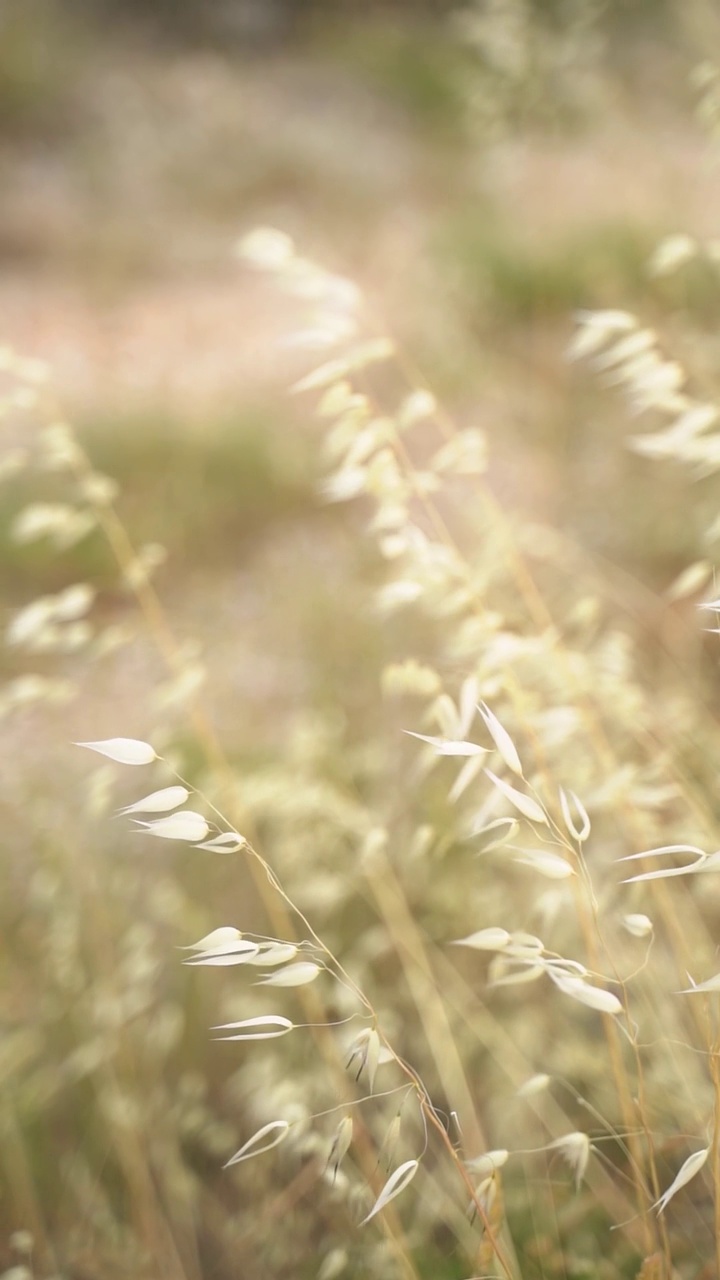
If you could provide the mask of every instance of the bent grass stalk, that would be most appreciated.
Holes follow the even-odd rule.
[[[130,536],[111,503],[91,503],[99,526],[105,535],[124,581],[129,584],[159,652],[171,674],[177,675],[182,667],[180,650],[158,595],[149,579],[132,573],[138,557]],[[314,930],[299,908],[286,895],[270,866],[246,840],[244,845],[263,904],[279,936],[293,937],[292,916],[298,917],[331,962],[346,978],[363,1004],[369,1009],[368,1002]],[[304,987],[299,989],[299,996],[305,1006],[308,1022],[323,1057],[334,1074],[336,1087],[349,1098],[347,1077],[328,1036],[328,1023],[321,1003],[312,991]],[[192,726],[203,747],[207,761],[219,775],[225,787],[232,782],[232,773],[209,720],[194,698],[189,711]],[[388,1238],[404,1271],[413,1280],[417,1277],[394,1207],[390,1205],[383,1219]],[[361,1124],[356,1146],[369,1186],[379,1186],[370,1136]],[[82,482],[94,474],[92,464],[77,444],[73,459],[75,476]],[[148,1183],[142,1193],[133,1198],[133,1202],[142,1207],[152,1202]],[[204,795],[203,799],[225,826],[233,825]],[[137,1160],[126,1164],[131,1186],[136,1180]],[[48,406],[50,420],[58,420],[57,406],[51,402]],[[150,1243],[154,1237],[143,1230],[141,1234]],[[189,786],[178,774],[179,783]],[[246,815],[243,825],[248,826]]]
[[[468,1175],[458,1160],[443,1126],[439,1121],[417,1076],[405,1068],[416,1083],[420,1104],[427,1117],[442,1136],[459,1168],[490,1239],[507,1275],[511,1275],[510,1265],[505,1259],[500,1247],[495,1241],[483,1206],[478,1199]],[[336,968],[354,986],[343,968],[314,931],[307,918],[290,900],[280,885],[274,872],[252,846],[247,844],[247,850],[251,858],[256,860],[271,886],[291,911],[298,915],[305,927]],[[127,569],[132,552],[132,545],[118,522],[109,519],[103,510],[102,520],[112,546],[119,554],[121,568]],[[171,663],[175,653],[167,627],[155,595],[151,591],[150,598],[151,604],[150,615],[154,628],[159,634],[162,650]],[[148,604],[147,589],[139,595],[141,606]],[[423,1007],[423,996],[415,996],[419,1010]],[[355,992],[367,1008],[368,1003],[355,987]],[[407,919],[403,924],[407,928]]]
[[[646,1232],[646,1248],[652,1249],[652,1224],[643,1212],[649,1200],[642,1176],[642,1154],[632,1131],[633,1111],[637,1111],[644,1137],[654,1200],[661,1194],[651,1132],[647,1117],[646,1090],[640,1053],[634,1035],[629,1034],[634,1054],[638,1096],[633,1103],[630,1082],[623,1068],[614,1020],[606,1014],[603,1019],[611,1055],[612,1066],[625,1121],[629,1129],[638,1212]],[[506,515],[479,478],[483,500],[506,535],[506,548],[515,578],[531,617],[559,635],[551,615],[516,544],[514,532]],[[395,442],[397,453],[408,474],[415,493],[424,506],[439,537],[457,553],[458,548],[433,500],[417,482],[415,468],[401,438],[397,436]],[[653,883],[652,894],[659,902],[660,915],[667,928],[680,973],[691,958],[665,885]],[[578,689],[577,694],[588,720],[588,727],[606,769],[615,764],[604,729],[594,710],[587,704],[584,690]],[[592,966],[599,969],[599,959],[585,905],[578,896],[578,913]],[[407,375],[409,382],[432,395],[425,379],[402,350],[395,347],[397,362]],[[433,396],[435,407],[433,416],[448,440],[457,438],[457,429],[451,416]],[[664,1218],[656,1222],[668,1275],[672,1268],[670,1245]],[[677,765],[671,751],[669,757],[671,768],[684,785],[686,794],[695,797],[695,783]],[[591,892],[593,925],[608,961],[614,967],[612,954],[604,943],[594,897]],[[522,718],[522,694],[509,669],[506,674],[507,690],[514,694],[515,708]],[[526,721],[523,725],[532,741],[541,772],[548,773],[541,745]],[[719,1075],[709,1030],[704,1027],[717,1097]],[[632,832],[637,828],[637,816],[629,807],[623,812]],[[565,659],[564,647],[558,643],[554,652],[561,662]],[[623,982],[625,1015],[628,1020],[627,989]],[[720,1182],[716,1179],[716,1206],[720,1204]],[[708,814],[707,803],[701,798],[703,814]],[[718,1138],[713,1145],[714,1152],[720,1150]],[[382,330],[388,334],[388,326],[383,321]]]
[[[238,824],[250,833],[242,844],[277,939],[298,940],[291,920],[299,921],[337,979],[353,994],[411,1085],[424,1126],[436,1132],[469,1195],[497,1262],[509,1280],[517,1274],[518,1262],[493,1231],[487,1204],[473,1182],[418,1072],[393,1049],[381,1030],[377,1009],[285,890],[277,873],[255,847],[253,834],[244,820]],[[404,967],[410,991],[447,1096],[470,1118],[475,1110],[463,1066],[421,936],[402,889],[386,860],[378,883],[368,882]],[[521,794],[488,770],[488,776],[526,818],[537,818],[536,806],[557,846],[572,858],[578,873],[574,878],[576,917],[593,977],[601,973],[601,950],[617,977],[611,946],[604,941],[597,898],[584,857],[582,841],[569,842],[558,815],[554,816],[553,768],[533,714],[532,701],[509,660],[500,666],[504,690],[525,739],[531,744],[537,770],[537,788],[529,782],[524,809]],[[664,1219],[649,1218],[648,1207],[671,1197],[661,1197],[640,1047],[630,1016],[627,980],[619,979],[623,992],[623,1006],[633,1053],[634,1083],[623,1060],[621,1034],[613,1012],[601,1012],[622,1119],[647,1253],[659,1238],[669,1273],[672,1266],[671,1246]],[[589,732],[596,758],[610,775],[617,769],[617,756],[607,734],[600,709],[580,675],[515,540],[508,519],[485,490],[483,503],[532,623],[549,635],[549,653],[560,663]],[[451,556],[449,566],[435,560],[436,579],[446,591],[461,586],[461,607],[484,624],[484,606],[475,573],[461,553],[431,495],[427,472],[416,469],[392,414],[390,439],[383,441],[411,500],[419,502],[441,546]],[[168,668],[176,675],[183,669],[182,657],[150,579],[133,572],[138,556],[111,503],[91,501],[97,522],[105,534],[125,580],[130,584]],[[376,1193],[372,1218],[380,1205],[399,1262],[409,1275],[417,1275],[408,1247],[396,1235],[392,1189],[403,1187],[416,1171],[418,1161],[407,1161],[381,1186],[372,1164],[371,1139],[356,1144],[367,1182]],[[383,339],[301,381],[301,389],[329,391],[346,379],[365,379],[365,370],[378,358],[385,359],[393,345]],[[348,1096],[348,1082],[315,990],[302,986],[297,989],[319,1047],[342,1095]],[[192,696],[189,715],[195,731],[223,788],[231,789],[232,775],[210,725]],[[659,908],[678,962],[690,961],[688,946],[665,886],[653,883],[650,891]],[[717,1108],[712,1147],[716,1184],[716,1216],[720,1204],[717,1105],[720,1094],[716,1046],[707,1038]],[[503,750],[499,723],[482,713],[507,766],[516,773],[517,752],[509,734]],[[386,459],[372,481],[382,504],[384,486],[390,494],[395,482]],[[89,461],[78,452],[74,463],[78,480],[86,482],[94,475]],[[443,410],[432,410],[447,439],[458,437]],[[644,1140],[652,1190],[645,1185],[640,1135]],[[640,832],[642,825],[624,797],[625,818]],[[572,1135],[551,1140],[546,1149],[568,1143]],[[221,811],[206,799],[206,806],[228,827]],[[301,280],[312,264],[297,262]],[[548,951],[545,972],[553,975]],[[556,953],[554,962],[571,964]],[[603,1008],[598,991],[594,1008]],[[483,1140],[479,1124],[475,1139]],[[422,566],[422,544],[417,565]]]
[[[154,587],[147,576],[133,572],[138,559],[131,539],[110,501],[95,502],[91,494],[89,503],[114,555],[124,581],[129,583],[159,651],[171,672],[176,675],[183,669],[180,650]],[[292,935],[288,913],[278,910],[278,898],[291,915],[296,916],[377,1023],[377,1014],[341,964],[314,930],[306,916],[284,891],[274,871],[248,840],[244,842],[245,851],[260,873],[255,878],[273,923],[281,936]],[[402,1069],[414,1083],[420,1108],[428,1122],[437,1130],[464,1182],[491,1243],[507,1276],[512,1276],[511,1265],[495,1237],[485,1211],[443,1125],[439,1120],[419,1076],[397,1057]],[[197,701],[193,698],[189,711],[191,722],[199,740],[203,743],[209,762],[227,782],[231,782],[231,774],[212,727]],[[74,441],[73,468],[77,480],[83,484],[94,476],[93,467],[83,452]],[[321,1018],[321,1007],[303,987],[300,997],[306,1002],[314,1029],[320,1032],[327,1026]],[[318,1035],[326,1059],[337,1067],[337,1060],[323,1035]],[[206,803],[223,823],[231,825],[222,813],[203,796]],[[48,418],[58,420],[57,406],[49,404]],[[368,1161],[366,1171],[371,1186],[375,1180],[374,1172]],[[462,1070],[458,1060],[455,1070],[457,1086]],[[267,884],[275,893],[264,892]],[[179,783],[189,786],[178,774]],[[343,1088],[347,1087],[347,1080],[342,1076]]]
[[[659,1189],[651,1136],[641,1099],[643,1095],[642,1068],[638,1055],[636,1062],[640,1098],[634,1107],[631,1092],[631,1086],[623,1067],[614,1019],[604,1015],[603,1021],[611,1058],[612,1068],[623,1111],[625,1125],[631,1133],[637,1107],[646,1141],[654,1192],[657,1197]],[[556,630],[552,617],[515,543],[515,539],[507,517],[479,480],[485,504],[492,507],[493,514],[506,536],[506,548],[515,578],[531,616],[537,624]],[[415,494],[422,504],[439,538],[460,558],[459,549],[436,505],[419,482],[415,467],[400,436],[396,434],[393,444]],[[426,382],[408,359],[401,352],[397,358],[411,385],[418,386],[431,395],[435,405],[434,415],[447,440],[457,439],[457,430],[453,420],[436,399]],[[638,1210],[646,1235],[646,1248],[649,1253],[653,1247],[653,1224],[643,1212],[650,1200],[642,1178],[642,1155],[635,1139],[631,1138],[632,1161]],[[541,744],[522,714],[522,694],[510,668],[505,671],[507,690],[514,695],[514,704],[532,741],[538,765],[548,784],[548,770]],[[599,959],[584,904],[578,895],[578,909],[587,950],[594,968],[600,968]],[[662,1246],[668,1268],[671,1262],[666,1232],[661,1223]],[[468,567],[467,582],[474,595],[472,576]],[[474,599],[473,607],[480,612],[483,602]],[[558,644],[556,652],[562,661],[563,653],[562,646]],[[592,729],[597,733],[597,721],[592,714]],[[564,834],[555,826],[555,834]]]
[[[275,895],[263,894],[264,905],[269,909],[274,927],[291,934],[290,917],[295,915],[377,1024],[378,1015],[341,963],[314,929],[307,917],[285,892],[272,868],[251,843],[245,839],[243,847],[250,860],[260,870],[255,882],[261,886],[268,883]],[[493,1231],[484,1208],[478,1199],[472,1183],[431,1103],[429,1096],[419,1076],[394,1051],[385,1037],[384,1042],[405,1074],[411,1079],[423,1115],[438,1133],[463,1181],[498,1259],[507,1277],[512,1278],[514,1271]],[[160,652],[172,672],[176,673],[180,667],[179,650],[159,599],[151,582],[142,581],[132,586],[140,608],[147,620]],[[137,561],[131,538],[111,506],[104,504],[96,509],[98,522],[106,536],[124,577],[132,581],[131,567]],[[193,702],[191,712],[193,726],[205,747],[209,761],[228,780],[232,777],[209,721]],[[404,1247],[399,1244],[399,1225],[392,1208],[388,1205],[390,1215],[389,1236],[404,1266],[413,1277],[417,1274]],[[309,1005],[310,1015],[317,1020],[307,1024],[315,1030],[326,1032],[329,1024],[321,1019],[322,1006],[303,988],[300,995]],[[377,1178],[368,1146],[362,1141],[359,1145],[371,1187]],[[223,824],[231,825],[225,816],[203,793],[192,788]],[[336,1070],[339,1064],[324,1035],[319,1038],[327,1060]],[[84,478],[92,473],[91,463],[80,453],[79,477]],[[177,773],[178,782],[189,789],[191,785]],[[289,911],[277,912],[277,898]],[[343,1073],[340,1078],[344,1090],[348,1086]]]

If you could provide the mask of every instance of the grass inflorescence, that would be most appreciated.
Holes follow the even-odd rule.
[[[238,244],[239,271],[267,274],[287,310],[296,375],[280,419],[193,425],[140,420],[70,426],[43,365],[3,348],[2,570],[11,592],[0,708],[23,748],[5,762],[14,821],[8,822],[1,918],[10,978],[0,1067],[6,1273],[14,1280],[90,1274],[199,1280],[209,1275],[567,1280],[568,1276],[662,1280],[715,1275],[720,1267],[720,1055],[715,944],[720,908],[714,775],[719,730],[705,675],[718,630],[715,493],[720,417],[708,354],[693,368],[694,337],[715,315],[717,242],[673,233],[654,247],[623,225],[610,236],[605,225],[579,237],[571,253],[519,248],[496,229],[452,244],[468,295],[484,293],[481,314],[524,332],[578,308],[568,354],[580,383],[594,380],[631,420],[628,440],[648,490],[657,465],[689,506],[671,575],[656,594],[547,521],[524,518],[497,494],[491,440],[480,422],[455,421],[403,342],[353,281],[315,263],[284,232],[259,228]],[[264,519],[268,526],[261,585],[234,611],[208,608],[197,638],[185,634],[187,581],[234,562]],[[458,106],[445,81],[419,67],[403,91],[454,134]],[[279,521],[296,530],[292,554],[272,542]],[[272,653],[257,619],[278,618]],[[357,575],[352,597],[342,594],[345,565]]]

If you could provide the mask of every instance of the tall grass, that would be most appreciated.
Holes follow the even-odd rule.
[[[720,1085],[716,1010],[713,768],[718,726],[696,691],[695,673],[654,688],[598,570],[559,533],[503,511],[486,482],[487,443],[480,428],[458,430],[356,287],[303,258],[284,234],[259,230],[240,245],[242,259],[274,276],[296,311],[295,344],[323,354],[292,390],[313,404],[323,432],[323,501],[354,503],[353,528],[376,547],[375,625],[386,634],[381,727],[306,733],[275,766],[240,772],[227,757],[203,708],[204,658],[176,638],[152,581],[161,550],[134,545],[117,512],[115,482],[95,469],[51,400],[40,365],[4,354],[8,434],[32,418],[42,430],[5,452],[6,481],[30,469],[40,492],[15,516],[11,537],[64,554],[87,537],[102,536],[116,560],[118,591],[132,595],[160,659],[153,707],[116,706],[110,735],[80,743],[107,761],[86,779],[86,816],[69,820],[59,863],[49,854],[28,883],[33,923],[15,919],[18,965],[28,942],[43,953],[48,979],[34,1028],[19,1022],[5,1050],[4,1152],[7,1225],[19,1275],[62,1273],[90,1240],[107,1273],[192,1277],[229,1270],[236,1255],[243,1274],[527,1277],[712,1275],[719,1243]],[[688,390],[683,368],[660,353],[656,336],[625,311],[582,314],[572,353],[627,390],[633,410],[663,416],[664,428],[632,437],[643,455],[680,459],[705,477],[716,468],[715,405]],[[85,665],[110,674],[134,630],[104,619],[93,583],[71,582],[15,612],[6,636],[17,666],[3,693],[4,711],[71,699]],[[169,994],[180,967],[219,969],[213,1031],[238,1065],[218,1108],[195,1071],[183,1006],[195,988]],[[125,765],[135,767],[114,832],[114,867],[72,852],[90,818],[108,814]],[[166,839],[192,850],[185,897],[166,870],[129,882],[122,868],[141,846],[148,858]],[[714,526],[705,552],[669,589],[673,609],[710,586]],[[79,1139],[53,1203],[47,1161],[63,1126]],[[196,938],[197,898],[216,875],[224,889],[224,913]],[[667,273],[700,250],[676,238],[660,248],[652,269]],[[697,622],[687,609],[678,623],[691,636],[719,607],[711,600]],[[174,963],[162,943],[170,923],[186,950]],[[68,1045],[55,1069],[44,1058],[49,1034]],[[169,1094],[168,1065],[183,1063],[181,1096]],[[125,933],[114,935],[109,902],[126,916]],[[237,1218],[249,1197],[254,1215]]]
[[[646,492],[656,467],[688,472],[686,509],[655,516],[682,529],[687,561],[660,598],[591,556],[559,529],[528,521],[500,501],[488,476],[492,450],[481,425],[458,427],[376,307],[350,282],[304,257],[284,233],[261,229],[239,244],[240,271],[264,271],[284,299],[298,370],[292,393],[307,421],[321,504],[342,511],[298,544],[289,578],[308,599],[317,665],[338,668],[306,707],[287,709],[263,651],[246,681],[269,684],[281,729],[274,736],[228,674],[220,720],[246,722],[240,743],[218,730],[207,690],[227,615],[203,620],[216,650],[181,634],[156,582],[167,553],[154,539],[165,491],[151,476],[174,465],[171,433],[135,433],[151,513],[138,521],[117,484],[129,442],[106,441],[100,466],[53,398],[49,370],[2,350],[4,540],[27,573],[28,598],[8,615],[0,711],[16,736],[5,756],[7,853],[0,896],[7,971],[0,1064],[1,1259],[5,1278],[363,1277],[669,1280],[720,1275],[720,1103],[716,766],[720,755],[714,689],[718,440],[713,334],[718,246],[678,234],[663,241],[648,264],[649,312],[668,314],[662,335],[628,310],[580,311],[570,349],[579,382],[599,380],[628,426]],[[612,295],[614,267],[642,297],[644,242],[602,235],[573,252],[520,263],[502,239],[467,240],[497,318],[527,320],[539,307],[566,318],[578,299]],[[222,527],[237,539],[247,528],[231,509],[239,489],[251,509],[306,507],[308,481],[275,467],[253,426],[243,453],[226,434],[188,449],[164,526],[170,552],[214,568],[212,538],[204,539],[203,465],[219,476]],[[533,110],[533,100],[578,46],[592,65],[585,5],[562,43],[522,43],[504,64],[495,25],[469,24],[504,130]],[[404,96],[454,133],[457,89],[421,69]],[[341,612],[329,543],[339,527],[356,549],[362,577]],[[291,661],[296,605],[279,603],[278,661]],[[717,75],[706,65],[698,81],[708,122],[717,116]],[[635,625],[637,612],[657,620],[651,644]],[[260,610],[279,589],[269,570]],[[580,110],[572,75],[563,102]]]

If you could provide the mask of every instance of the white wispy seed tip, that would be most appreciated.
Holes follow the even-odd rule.
[[[149,744],[140,740],[119,737],[105,740],[86,742],[78,742],[74,744],[94,751],[118,763],[129,765],[143,765],[151,763],[158,758],[154,748]]]

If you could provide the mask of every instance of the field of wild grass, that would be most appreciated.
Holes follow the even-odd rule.
[[[6,1280],[353,1280],[373,1274],[388,1280],[710,1280],[720,1274],[720,1091],[718,823],[718,405],[720,28],[712,6],[494,3],[286,15],[283,6],[226,5],[219,26],[142,7],[10,2],[0,7],[0,579],[3,585],[0,1128],[0,1274]]]

